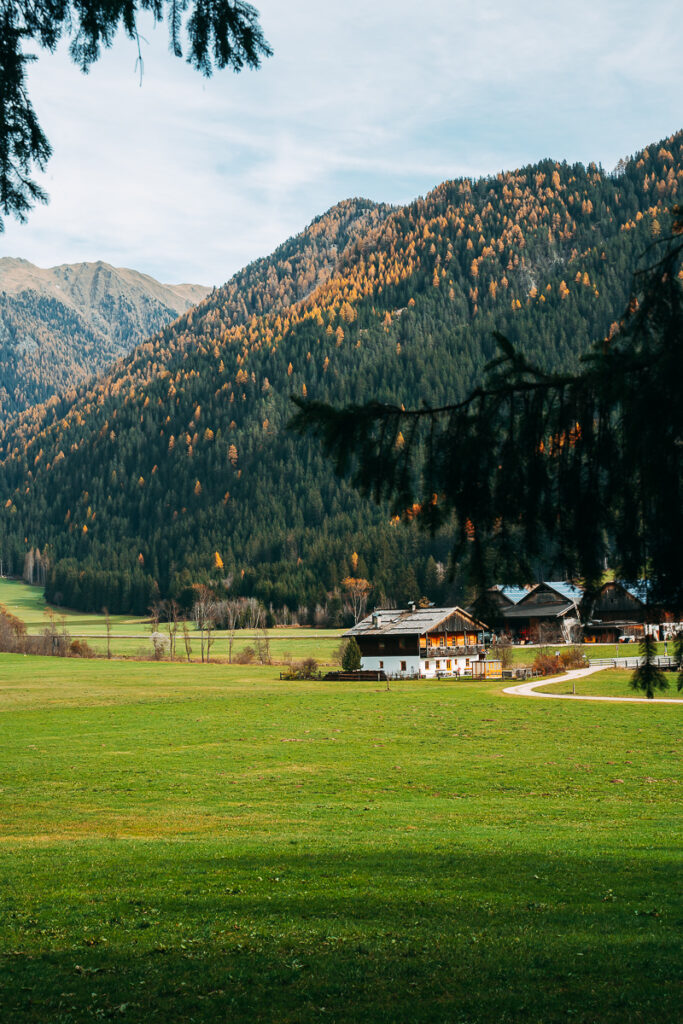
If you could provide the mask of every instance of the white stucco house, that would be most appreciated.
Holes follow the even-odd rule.
[[[361,669],[365,671],[382,671],[389,677],[452,677],[473,671],[473,662],[484,661],[483,631],[488,628],[460,607],[420,608],[411,605],[406,609],[378,609],[347,631],[345,637],[355,637],[361,652]]]

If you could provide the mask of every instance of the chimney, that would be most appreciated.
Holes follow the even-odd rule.
[[[372,617],[372,626],[376,629],[380,628],[382,622],[381,618],[381,614],[378,612],[373,612]]]
[[[415,612],[415,602],[413,601],[409,601],[408,603],[408,607],[409,611],[411,614]]]

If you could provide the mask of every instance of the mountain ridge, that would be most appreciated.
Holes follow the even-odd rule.
[[[74,308],[82,309],[83,303],[78,303],[75,285],[102,272],[112,274],[129,283],[143,281],[148,285],[148,294],[153,294],[178,314],[185,311],[189,304],[197,304],[211,291],[211,287],[189,283],[169,284],[159,281],[147,273],[124,267],[118,267],[101,260],[59,264],[46,268],[42,268],[21,257],[0,257],[0,290],[11,295],[30,290],[59,297]]]
[[[284,308],[308,294],[329,277],[343,252],[362,233],[369,234],[393,208],[360,198],[342,200],[316,218],[300,232],[285,241],[269,255],[257,259],[238,272],[218,289],[186,284],[167,286],[144,274],[104,263],[66,264],[44,270],[16,257],[0,260],[0,415],[10,416],[59,394],[73,397],[79,386],[106,370],[164,324],[192,309],[200,291],[199,307],[209,300],[204,315],[221,302],[222,313],[231,327],[244,321],[250,316]],[[133,279],[139,294],[141,281],[146,283],[146,299],[155,303],[150,310],[134,303],[133,317],[126,305],[107,303],[105,315],[83,316],[83,277],[91,294],[94,275],[117,280],[119,294],[123,293],[120,282]],[[43,293],[24,287],[32,280],[41,284]],[[36,316],[36,305],[41,304],[43,317]],[[3,263],[6,286],[3,295]]]
[[[208,287],[192,284],[164,285],[144,273],[98,261],[41,268],[21,258],[0,257],[0,414],[10,415],[71,385],[82,382],[102,371],[144,338],[194,305],[211,291]]]
[[[339,230],[341,214],[319,228],[331,250],[318,266],[302,256],[296,270],[280,253],[281,278],[271,265],[224,286],[137,348],[106,377],[70,396],[27,411],[0,431],[0,484],[6,499],[0,513],[0,543],[18,561],[29,546],[47,547],[52,564],[47,593],[77,607],[143,608],[154,593],[178,598],[194,581],[227,581],[232,593],[253,593],[272,607],[325,606],[340,599],[340,581],[351,573],[369,577],[379,599],[407,600],[422,592],[440,601],[448,597],[443,567],[450,546],[447,532],[431,541],[406,528],[335,477],[313,441],[293,439],[286,431],[292,394],[342,403],[378,399],[413,405],[458,400],[473,386],[493,352],[493,330],[502,330],[532,361],[571,370],[591,343],[611,333],[624,308],[640,253],[667,230],[668,207],[677,200],[683,169],[683,133],[677,133],[631,157],[617,175],[606,175],[595,165],[568,165],[549,160],[484,179],[454,179],[402,208],[375,213],[368,207],[361,230]],[[330,240],[343,237],[345,245],[332,254]]]

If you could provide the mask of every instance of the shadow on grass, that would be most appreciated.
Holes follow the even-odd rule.
[[[676,890],[674,861],[651,849],[632,856],[573,858],[562,854],[520,855],[455,848],[346,851],[308,856],[291,845],[232,856],[225,843],[103,843],[5,852],[0,860],[3,889],[3,952],[0,961],[0,1020],[65,1024],[96,1020],[195,1022],[232,1021],[445,1022],[476,1024],[487,1022],[670,1022],[677,1018],[677,917],[671,904]]]

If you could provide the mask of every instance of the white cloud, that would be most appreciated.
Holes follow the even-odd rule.
[[[337,200],[353,194],[391,202],[406,201],[448,177],[492,172],[547,156],[571,160],[600,160],[610,168],[622,156],[681,127],[679,105],[682,81],[678,4],[671,0],[651,0],[647,12],[633,0],[579,0],[572,4],[548,4],[546,0],[424,0],[418,5],[408,0],[350,0],[336,5],[305,0],[256,0],[265,32],[276,53],[258,72],[222,73],[207,81],[168,53],[166,27],[145,28],[145,78],[141,89],[134,71],[135,47],[123,39],[83,78],[63,53],[42,56],[30,74],[33,99],[55,151],[44,180],[52,202],[32,212],[28,226],[9,223],[0,241],[1,254],[21,255],[42,265],[98,258],[144,270],[162,279],[219,283],[251,259],[265,254]]]

